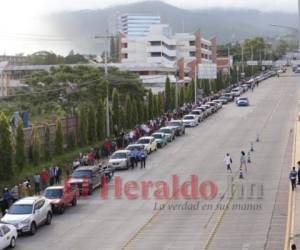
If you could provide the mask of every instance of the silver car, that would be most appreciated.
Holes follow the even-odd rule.
[[[19,200],[14,203],[9,209],[5,215],[1,220],[2,223],[14,225],[19,233],[28,233],[32,235],[36,233],[38,227],[43,224],[50,225],[52,220],[52,211],[50,202],[46,198],[37,196],[27,197]]]

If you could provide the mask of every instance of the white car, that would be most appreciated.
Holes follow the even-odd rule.
[[[113,167],[115,169],[129,169],[130,163],[130,158],[129,153],[130,155],[130,150],[119,150],[115,152],[114,152],[110,158],[108,164],[109,165]]]
[[[196,110],[193,110],[189,113],[195,115],[198,117],[198,122],[200,122],[204,120],[205,118],[203,111],[199,109],[194,109]]]
[[[149,154],[157,150],[157,144],[155,138],[151,136],[146,136],[148,137],[142,137],[135,143],[138,144],[144,145],[144,147],[148,154]]]
[[[6,249],[7,247],[14,248],[16,244],[16,240],[18,236],[17,230],[16,229],[13,225],[5,224],[0,223],[0,249]]]
[[[218,109],[221,109],[223,106],[223,102],[221,100],[217,99],[218,100],[213,100],[212,102],[216,103],[218,107]]]
[[[34,196],[30,197],[27,197],[19,200],[14,203],[9,209],[5,215],[1,220],[1,222],[6,224],[10,224],[16,227],[17,231],[21,233],[28,233],[32,235],[36,233],[37,229],[40,225],[45,224],[50,225],[52,220],[52,211],[50,201],[44,197]]]
[[[232,89],[231,94],[236,97],[240,96],[242,93],[242,91],[240,87],[239,87]]]
[[[186,127],[194,127],[198,125],[199,124],[198,119],[199,118],[195,115],[189,114],[190,115],[186,115],[183,117],[183,121]]]

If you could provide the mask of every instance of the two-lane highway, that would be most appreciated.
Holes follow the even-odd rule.
[[[186,130],[186,135],[178,138],[172,143],[150,156],[148,160],[146,169],[139,169],[117,172],[115,176],[121,176],[123,184],[131,180],[139,182],[144,181],[156,182],[160,180],[165,181],[170,184],[171,176],[176,174],[182,182],[188,179],[190,175],[197,175],[200,182],[207,180],[213,181],[218,186],[218,195],[212,200],[186,200],[181,197],[176,200],[155,199],[151,197],[145,200],[140,197],[135,200],[128,200],[125,195],[119,200],[112,197],[113,191],[111,186],[109,191],[110,197],[105,200],[101,198],[97,190],[92,197],[81,199],[77,207],[67,209],[64,215],[55,216],[52,225],[40,228],[35,236],[23,236],[18,239],[17,249],[27,250],[44,249],[64,250],[69,249],[83,249],[87,250],[98,249],[176,249],[264,249],[267,239],[283,165],[287,156],[287,148],[289,144],[289,137],[298,107],[299,91],[299,77],[272,78],[262,83],[252,93],[247,91],[251,106],[237,108],[235,104],[224,105],[223,109],[203,122],[198,127]],[[242,182],[247,183],[263,183],[263,194],[260,200],[251,200],[245,199],[237,201],[236,197],[230,201],[226,195],[220,202],[220,198],[227,188],[229,179],[223,160],[225,153],[230,152],[233,158],[233,170],[237,173],[239,165],[240,150],[250,151],[250,142],[254,142],[255,151],[251,156],[252,162],[248,167],[248,172]],[[260,204],[258,210],[238,208],[238,203],[242,205],[250,203]],[[221,206],[229,203],[229,208],[226,212],[214,211],[217,205]],[[259,133],[261,142],[255,143],[257,133]],[[187,209],[186,202],[195,209]],[[166,205],[163,209],[158,210],[160,205]],[[235,209],[230,208],[235,204]]]

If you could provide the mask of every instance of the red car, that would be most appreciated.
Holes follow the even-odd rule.
[[[77,199],[79,195],[78,189],[76,187],[72,186],[53,186],[46,188],[44,192],[44,196],[49,200],[52,206],[52,211],[54,212],[55,211],[60,213],[60,214],[64,213],[66,207],[71,204],[72,206],[76,206],[77,204]]]

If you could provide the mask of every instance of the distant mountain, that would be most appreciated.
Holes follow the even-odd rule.
[[[116,6],[110,8],[94,10],[85,10],[73,12],[64,12],[53,14],[44,18],[43,23],[52,30],[52,34],[69,38],[72,48],[81,53],[99,53],[102,49],[103,43],[94,39],[94,35],[103,35],[108,30],[112,31],[115,26],[117,15],[122,13],[141,14],[149,14],[160,15],[163,23],[167,23],[171,25],[173,32],[192,32],[199,29],[205,37],[217,36],[218,43],[241,40],[248,37],[255,36],[273,37],[279,34],[291,32],[287,30],[271,27],[270,24],[276,24],[296,27],[297,23],[297,14],[274,12],[263,12],[256,10],[219,9],[191,10],[181,9],[159,1],[146,1],[132,4]]]

